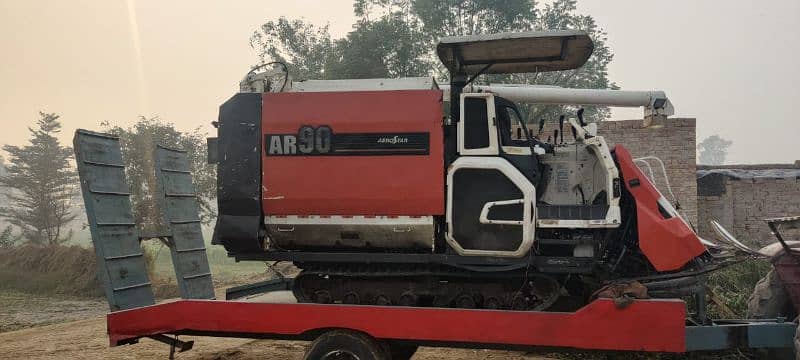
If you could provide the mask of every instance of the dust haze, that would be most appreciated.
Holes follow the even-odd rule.
[[[68,143],[74,128],[98,128],[102,120],[121,125],[133,123],[139,115],[157,116],[186,130],[198,127],[209,133],[219,105],[237,90],[237,82],[258,59],[249,45],[249,36],[264,22],[282,16],[289,18],[303,17],[315,24],[329,24],[333,37],[345,36],[354,21],[351,1],[237,1],[233,3],[210,1],[20,1],[4,0],[0,4],[0,48],[4,53],[0,76],[0,117],[5,129],[0,134],[0,143],[21,144],[27,139],[27,124],[35,120],[39,110],[61,114],[64,127],[61,140]],[[795,60],[800,53],[800,44],[795,41],[800,3],[791,0],[718,2],[685,0],[665,2],[625,0],[621,1],[582,0],[577,11],[593,16],[608,33],[609,45],[616,55],[609,68],[610,78],[624,89],[658,89],[666,91],[675,105],[677,116],[697,117],[698,141],[714,133],[733,141],[726,163],[760,163],[793,162],[800,157],[793,144],[798,133],[793,117],[800,76]],[[611,119],[628,119],[642,116],[639,110],[617,109]]]

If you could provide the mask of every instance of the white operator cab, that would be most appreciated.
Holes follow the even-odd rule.
[[[672,115],[672,107],[663,92],[574,89],[525,85],[469,85],[480,74],[534,72],[575,69],[582,66],[591,54],[593,45],[587,34],[579,31],[565,31],[558,33],[532,33],[445,38],[437,48],[437,53],[451,74],[451,84],[439,86],[451,102],[451,115],[457,140],[453,147],[456,153],[447,170],[446,241],[458,254],[468,256],[521,257],[529,254],[536,239],[566,236],[585,239],[619,227],[621,222],[620,198],[621,194],[620,174],[611,155],[611,150],[603,137],[598,135],[596,124],[587,124],[573,118],[568,119],[563,130],[565,142],[555,141],[548,143],[535,138],[526,129],[522,138],[513,135],[513,128],[527,129],[515,103],[626,106],[645,107],[645,115]]]
[[[553,228],[579,229],[616,228],[620,225],[619,190],[619,174],[605,140],[597,135],[595,126],[582,127],[574,118],[567,124],[575,129],[575,141],[553,145],[529,139],[529,131],[523,131],[523,140],[512,135],[512,128],[524,127],[518,111],[512,102],[488,92],[461,93],[460,100],[460,120],[457,125],[458,147],[459,156],[448,169],[447,182],[448,187],[447,218],[448,225],[447,241],[459,254],[469,256],[521,257],[527,254],[534,242],[536,229]],[[459,214],[467,212],[479,220],[469,228],[479,237],[470,240],[466,231],[457,234],[465,221]],[[469,186],[471,191],[462,191],[466,184],[459,186],[458,175],[476,185]],[[463,197],[481,199],[473,205]],[[505,237],[509,246],[502,246]],[[482,233],[481,228],[492,228]]]

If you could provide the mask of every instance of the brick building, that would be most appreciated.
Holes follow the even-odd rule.
[[[792,164],[735,165],[717,166],[698,166],[698,183],[699,233],[703,236],[714,238],[713,231],[708,224],[710,220],[715,219],[741,241],[754,246],[767,244],[776,241],[763,219],[773,217],[800,216],[800,161]],[[789,230],[781,233],[788,239],[800,240],[800,230]]]

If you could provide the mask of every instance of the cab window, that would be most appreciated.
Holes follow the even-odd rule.
[[[528,143],[526,131],[524,126],[516,111],[512,107],[506,106],[502,106],[498,108],[498,131],[500,132],[501,142],[502,146],[527,147]]]

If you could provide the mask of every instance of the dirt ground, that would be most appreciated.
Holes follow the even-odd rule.
[[[107,311],[107,305],[104,299],[58,299],[0,290],[0,359],[164,359],[168,357],[169,349],[166,345],[149,339],[143,339],[137,344],[110,348],[108,344],[104,315]],[[194,349],[177,355],[178,359],[215,360],[227,359],[242,360],[246,359],[281,360],[301,359],[307,343],[300,342],[198,337],[183,337],[182,340],[195,340]],[[544,358],[517,352],[431,348],[421,348],[414,358],[420,360],[491,359],[542,359]],[[285,299],[266,299],[281,302]]]
[[[31,327],[61,322],[78,320],[97,317],[101,316],[107,312],[108,306],[104,299],[57,299],[41,296],[32,296],[24,293],[13,291],[0,291],[0,333]]]

